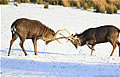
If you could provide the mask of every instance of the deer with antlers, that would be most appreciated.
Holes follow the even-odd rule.
[[[66,38],[65,36],[61,34],[63,37],[56,38],[56,35],[60,33],[59,32],[64,30],[66,29],[59,30],[56,32],[55,32],[51,29],[46,26],[39,21],[35,20],[33,20],[25,18],[20,18],[13,22],[12,27],[11,25],[12,38],[10,42],[9,52],[8,53],[8,57],[10,54],[11,48],[13,44],[13,43],[19,36],[20,40],[20,46],[22,49],[26,57],[27,55],[27,54],[25,50],[23,45],[26,38],[27,39],[32,39],[32,41],[34,45],[35,56],[36,54],[37,56],[37,40],[40,39],[46,42],[46,46],[49,42],[56,40],[59,42],[58,39],[61,39]]]
[[[93,51],[96,44],[105,43],[106,42],[110,42],[112,44],[113,48],[112,52],[110,56],[113,56],[113,54],[116,48],[116,45],[118,45],[119,49],[119,57],[120,55],[120,42],[118,41],[120,30],[120,29],[119,29],[116,27],[112,25],[103,25],[105,26],[101,26],[96,28],[90,28],[86,30],[82,33],[73,35],[72,34],[70,39],[69,37],[69,40],[77,49],[79,45],[80,46],[87,45],[91,50],[91,56],[93,53]]]

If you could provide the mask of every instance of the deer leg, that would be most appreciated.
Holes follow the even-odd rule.
[[[24,41],[20,40],[20,45],[25,55],[26,57],[27,55],[27,54],[23,46]]]
[[[35,55],[37,55],[37,39],[35,38],[33,39],[32,39],[34,46]]]
[[[95,45],[96,40],[89,40],[91,41],[86,41],[86,45],[91,49],[91,57],[93,54],[93,52]],[[92,46],[91,48],[89,44],[92,44]]]
[[[91,49],[94,50],[94,47],[90,47],[89,43],[93,45],[94,45],[96,41],[92,40],[88,41],[86,41],[86,45]]]
[[[120,43],[117,39],[117,42],[116,42],[119,48],[119,57],[120,55]]]
[[[110,56],[113,56],[113,54],[116,48],[116,43],[112,43],[114,42],[110,43],[112,44],[113,48],[112,52]]]
[[[12,40],[10,41],[10,45],[9,49],[8,56],[10,56],[11,46],[12,48],[13,42],[17,39],[17,35],[15,34],[12,35]]]
[[[92,57],[93,53],[93,52],[95,45],[96,44],[92,45],[91,54]]]

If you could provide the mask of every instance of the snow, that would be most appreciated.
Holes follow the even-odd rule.
[[[107,14],[95,13],[82,10],[74,8],[59,6],[54,6],[50,5],[48,9],[44,9],[44,5],[30,4],[24,4],[22,3],[17,7],[12,4],[6,5],[0,5],[1,15],[1,19],[0,17],[1,22],[0,35],[1,40],[0,41],[0,51],[1,59],[0,63],[1,67],[0,72],[1,77],[120,77],[120,58],[118,55],[119,50],[118,47],[116,49],[112,57],[110,57],[110,53],[111,53],[113,48],[111,44],[109,43],[104,43],[96,45],[95,50],[93,53],[93,56],[90,56],[91,51],[86,45],[77,49],[69,42],[66,43],[66,40],[61,40],[62,44],[60,44],[56,41],[51,42],[51,43],[46,46],[44,42],[45,41],[39,40],[37,42],[38,56],[34,55],[34,50],[33,45],[31,40],[26,40],[24,44],[25,49],[28,55],[29,56],[24,56],[24,54],[19,45],[19,39],[16,40],[13,45],[12,48],[10,56],[7,56],[9,48],[10,41],[12,37],[10,28],[12,23],[17,19],[20,18],[28,18],[37,20],[41,21],[41,22],[54,30],[55,32],[60,29],[67,29],[71,34],[80,33],[87,29],[92,27],[96,27],[108,24],[110,24],[114,25],[120,29],[120,15],[118,14]]]

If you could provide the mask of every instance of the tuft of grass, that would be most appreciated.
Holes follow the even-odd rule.
[[[106,8],[107,13],[110,14],[117,13],[117,9],[118,10],[116,6],[112,4],[111,5],[107,5]]]
[[[67,7],[71,7],[70,6],[69,0],[62,0],[63,4],[63,6]]]
[[[86,10],[90,8],[87,3],[84,3],[83,8]]]
[[[74,3],[76,4],[77,8],[81,8],[80,1],[81,0],[75,0]]]
[[[93,0],[94,5],[94,9],[96,9],[95,13],[96,12],[105,13],[105,12],[106,8],[105,10],[106,1],[105,0],[101,0],[99,1]],[[100,2],[101,1],[103,2]]]

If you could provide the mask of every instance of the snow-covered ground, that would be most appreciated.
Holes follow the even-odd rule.
[[[63,44],[59,44],[56,40],[52,42],[46,46],[44,42],[45,41],[39,40],[37,41],[38,45],[38,56],[34,55],[34,50],[33,45],[31,40],[26,40],[24,44],[25,49],[28,54],[28,56],[24,56],[24,54],[19,45],[19,39],[17,39],[14,43],[12,47],[11,54],[11,56],[7,56],[10,42],[11,38],[12,37],[10,28],[12,23],[17,19],[20,18],[28,18],[38,20],[42,22],[44,24],[51,28],[55,31],[66,28],[66,29],[70,31],[71,34],[80,33],[87,29],[92,27],[96,27],[108,24],[110,24],[114,25],[120,29],[120,15],[118,14],[107,14],[95,13],[73,8],[60,6],[54,6],[50,5],[48,9],[44,9],[44,5],[30,4],[21,4],[17,7],[12,4],[8,5],[0,5],[1,12],[1,16],[0,39],[1,44],[0,53],[1,57],[0,62],[1,68],[0,75],[3,77],[120,77],[120,57],[118,57],[118,53],[119,51],[118,46],[115,51],[115,52],[112,57],[110,57],[110,53],[111,53],[113,48],[111,44],[109,43],[100,44],[96,45],[95,50],[93,53],[93,56],[90,56],[91,51],[86,45],[77,49],[69,42],[66,43],[66,40],[61,40]]]

